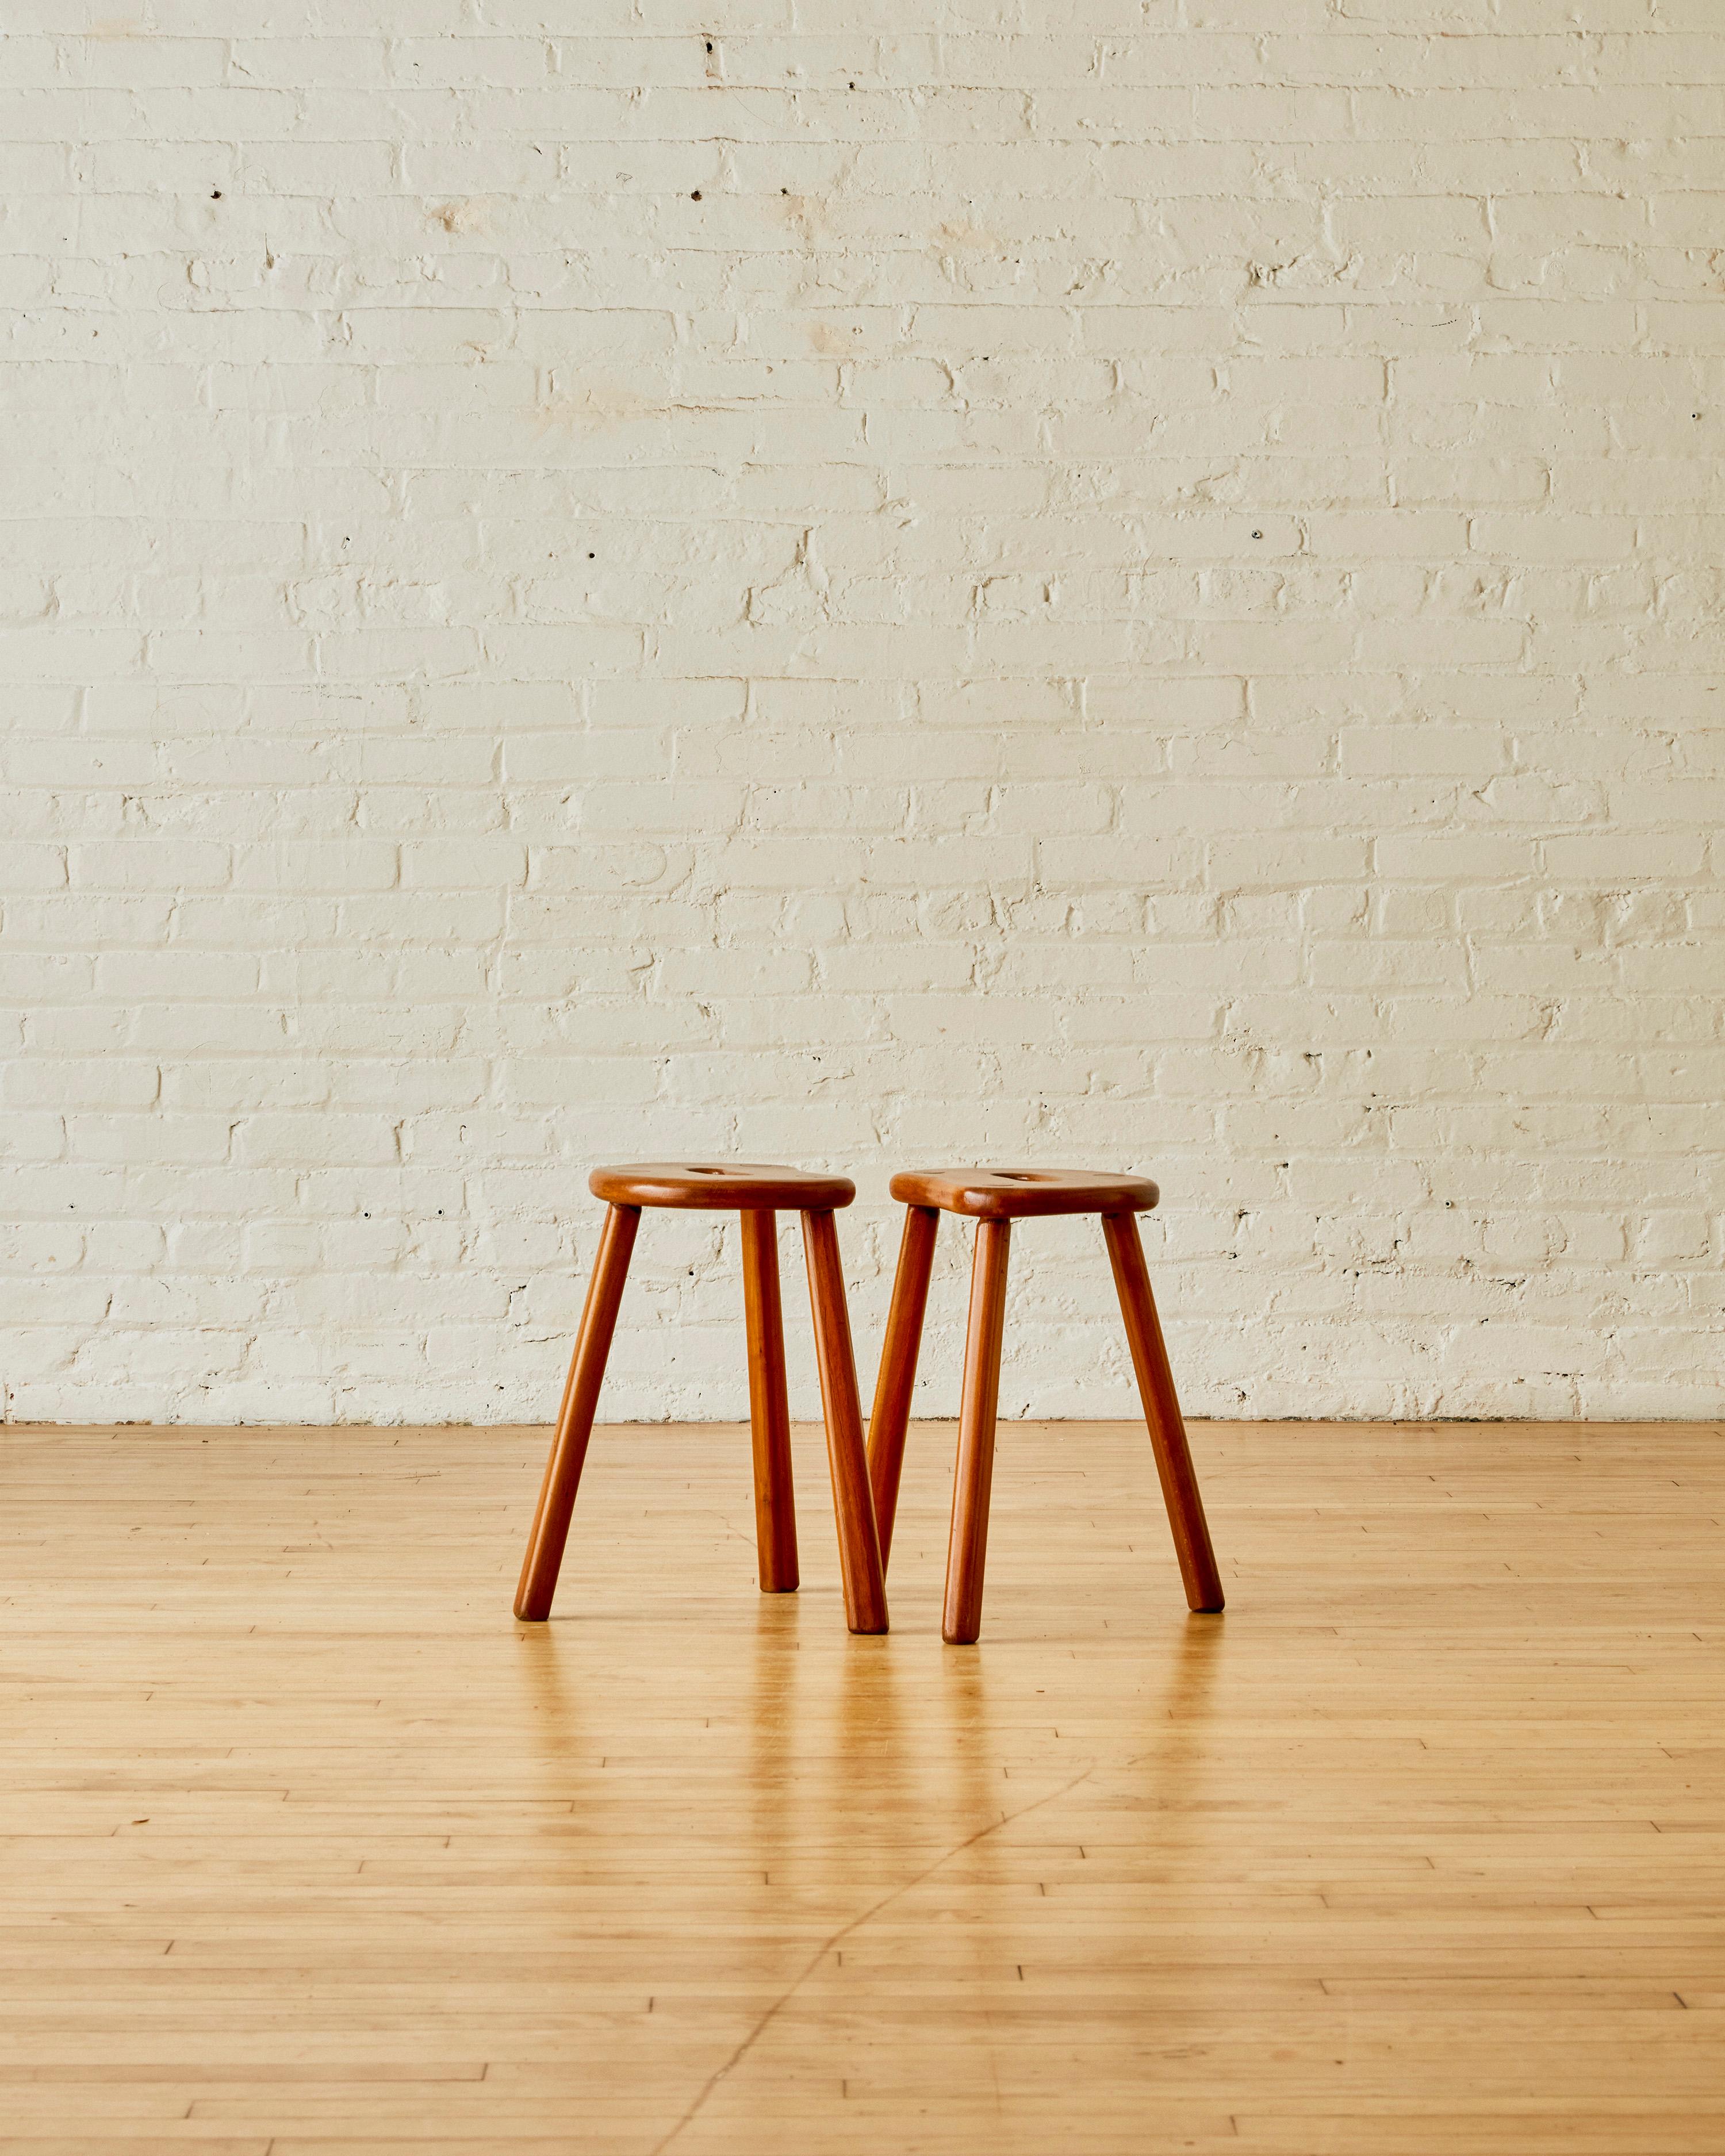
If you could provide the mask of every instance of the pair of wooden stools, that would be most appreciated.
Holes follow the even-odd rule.
[[[1010,1229],[1014,1219],[1062,1214],[1100,1214],[1189,1607],[1197,1611],[1220,1611],[1224,1600],[1133,1216],[1158,1204],[1157,1185],[1143,1178],[1058,1172],[965,1170],[898,1173],[891,1194],[908,1209],[865,1451],[834,1213],[855,1197],[850,1179],[773,1167],[633,1165],[594,1170],[588,1187],[609,1205],[521,1576],[515,1614],[535,1621],[548,1617],[634,1238],[644,1207],[737,1211],[741,1214],[760,1588],[788,1593],[798,1581],[776,1228],[778,1209],[802,1213],[848,1625],[854,1633],[885,1632],[888,1621],[884,1585],[939,1214],[946,1210],[977,1221],[942,1634],[949,1644],[975,1642],[980,1625]]]

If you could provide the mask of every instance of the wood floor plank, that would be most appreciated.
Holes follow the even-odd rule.
[[[1002,1427],[981,1645],[939,1643],[953,1426],[913,1428],[892,1553],[890,1635],[846,1634],[819,1430],[798,1429],[803,1590],[757,1594],[746,1429],[598,1430],[552,1624],[517,1625],[509,1604],[544,1450],[542,1431],[0,1430],[0,2146],[35,2156],[400,2156],[407,2147],[444,2156],[819,2156],[838,2151],[1137,2156],[1148,2146],[1299,2156],[1712,2156],[1725,2143],[1725,1446],[1717,1425],[1195,1425],[1193,1439],[1230,1604],[1222,1618],[1188,1616],[1143,1432],[1130,1424]]]

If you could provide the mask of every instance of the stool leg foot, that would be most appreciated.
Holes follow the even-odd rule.
[[[943,1639],[949,1644],[973,1644],[979,1635],[997,1414],[1010,1221],[1003,1219],[980,1221],[976,1232],[942,1626]]]
[[[907,1211],[868,1433],[867,1457],[883,1573],[888,1567],[906,1432],[939,1221],[937,1209],[911,1205]]]
[[[889,1628],[883,1573],[871,1501],[846,1300],[834,1217],[830,1210],[804,1211],[803,1219],[816,1344],[849,1629],[855,1633],[883,1633]]]
[[[1104,1215],[1103,1226],[1158,1474],[1189,1607],[1195,1612],[1219,1612],[1224,1607],[1224,1597],[1133,1214],[1124,1213]]]
[[[640,1214],[638,1206],[613,1206],[607,1215],[517,1589],[514,1614],[521,1620],[541,1622],[549,1617],[572,1510]]]
[[[776,1214],[768,1210],[745,1210],[741,1215],[759,1582],[763,1593],[786,1593],[796,1590],[799,1578],[782,1317]]]

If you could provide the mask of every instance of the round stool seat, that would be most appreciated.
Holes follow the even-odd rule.
[[[894,1200],[911,1206],[936,1209],[978,1219],[998,1219],[1069,1214],[1114,1214],[1153,1209],[1159,1201],[1158,1186],[1148,1178],[1105,1173],[971,1168],[904,1172],[892,1177],[890,1191]]]
[[[787,1167],[727,1163],[721,1163],[633,1164],[597,1168],[588,1176],[592,1194],[612,1205],[702,1209],[829,1211],[849,1205],[855,1197],[855,1183],[843,1176],[807,1173]]]

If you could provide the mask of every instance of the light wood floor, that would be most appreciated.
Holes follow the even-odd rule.
[[[1004,1424],[982,1645],[943,1650],[937,1631],[952,1425],[913,1430],[884,1639],[846,1636],[818,1432],[798,1431],[804,1589],[770,1600],[755,1591],[746,1433],[714,1429],[597,1433],[554,1621],[517,1626],[508,1604],[543,1455],[539,1431],[0,1432],[0,2140],[8,2150],[551,2156],[574,2150],[1032,2156],[1218,2149],[1279,2156],[1675,2156],[1725,2150],[1725,1448],[1717,1426],[1195,1427],[1193,1438],[1231,1603],[1224,1618],[1187,1618],[1141,1428]]]

